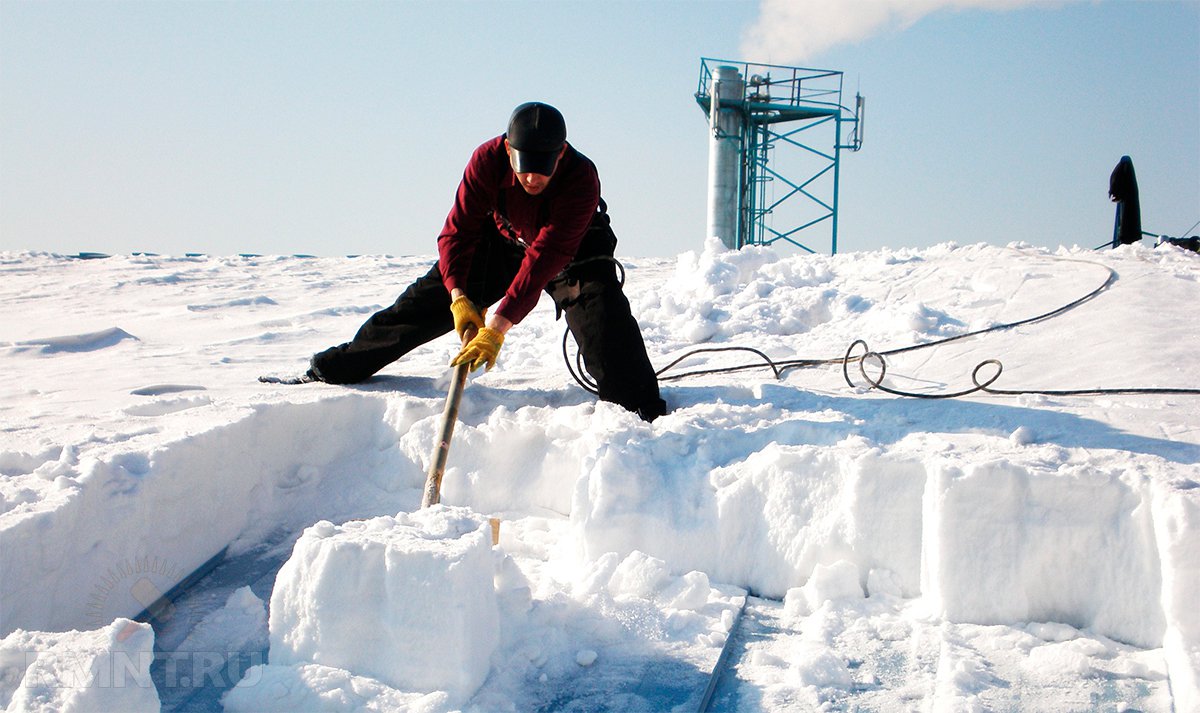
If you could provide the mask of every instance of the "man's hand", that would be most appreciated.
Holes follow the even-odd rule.
[[[499,331],[486,326],[481,328],[474,338],[464,346],[455,359],[451,363],[452,367],[464,364],[469,364],[469,370],[473,371],[485,365],[489,371],[495,365],[500,348],[504,340],[504,335]]]
[[[459,294],[451,301],[450,308],[453,316],[455,329],[461,341],[468,330],[475,331],[483,328],[485,323],[483,315],[473,303],[465,294]]]

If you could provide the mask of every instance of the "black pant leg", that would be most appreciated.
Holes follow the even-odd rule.
[[[375,313],[360,327],[352,341],[322,351],[312,357],[311,368],[317,378],[329,383],[342,384],[361,382],[413,349],[450,331],[453,327],[453,318],[449,311],[449,296],[442,281],[439,269],[436,263],[429,272],[412,283],[392,305]]]
[[[317,378],[328,383],[344,384],[361,382],[410,351],[453,330],[453,318],[449,310],[450,298],[441,276],[439,267],[436,263],[428,273],[412,283],[392,305],[372,315],[359,329],[352,341],[322,351],[312,357],[311,368]],[[465,292],[479,306],[489,305],[502,297],[520,265],[522,253],[519,247],[506,240],[493,229],[485,233],[477,247]]]
[[[639,414],[646,422],[666,413],[666,404],[660,396],[657,377],[648,357],[638,324],[632,314],[628,300],[615,278],[582,282],[579,286],[579,295],[565,311],[566,322],[580,349],[585,367],[597,384],[600,399],[621,405]]]

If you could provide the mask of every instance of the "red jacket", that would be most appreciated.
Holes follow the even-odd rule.
[[[472,259],[484,228],[490,222],[495,223],[502,235],[508,235],[500,218],[496,214],[503,193],[503,211],[517,235],[513,236],[526,246],[524,260],[494,312],[516,324],[520,322],[534,307],[547,283],[573,259],[597,209],[600,196],[600,184],[596,168],[588,158],[569,145],[545,190],[538,196],[529,195],[519,184],[509,162],[502,135],[486,142],[476,149],[467,165],[454,202],[438,239],[439,267],[447,290],[466,287]]]

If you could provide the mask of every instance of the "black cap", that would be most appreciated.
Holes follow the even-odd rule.
[[[535,173],[550,176],[554,171],[557,160],[566,140],[566,127],[562,114],[552,106],[538,102],[523,103],[515,109],[510,119],[506,136],[512,153],[512,162],[514,170],[519,173]]]

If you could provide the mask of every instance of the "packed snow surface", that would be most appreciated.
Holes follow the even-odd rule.
[[[710,351],[688,357],[663,377],[755,363],[754,369],[693,374],[662,384],[671,413],[650,424],[587,393],[570,378],[561,353],[564,326],[547,300],[508,335],[497,366],[467,383],[438,507],[418,508],[447,389],[454,338],[437,339],[359,386],[259,384],[257,376],[302,373],[310,353],[344,340],[432,263],[432,257],[176,257],[144,255],[83,259],[40,253],[0,253],[0,551],[0,706],[13,710],[443,711],[860,710],[1200,711],[1200,396],[1185,394],[981,394],[939,400],[902,397],[871,388],[856,363],[838,364],[855,339],[882,353],[1051,313],[1115,279],[1091,299],[1051,318],[887,356],[883,386],[931,395],[971,390],[973,369],[1009,391],[1198,386],[1200,257],[1176,248],[1133,245],[1106,252],[947,244],[923,250],[790,256],[764,248],[729,252],[712,243],[672,260],[627,259],[627,292],[657,367],[698,347],[750,347],[774,360],[830,360],[774,374],[757,353]],[[879,378],[881,363],[866,359],[867,376]]]

